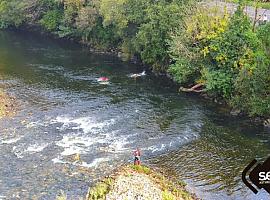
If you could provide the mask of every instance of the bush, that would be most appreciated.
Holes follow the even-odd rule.
[[[94,187],[90,189],[87,195],[87,198],[85,199],[94,200],[100,200],[105,199],[107,194],[112,186],[113,182],[114,181],[110,178],[107,178],[101,182],[97,183]]]
[[[62,17],[62,12],[58,10],[50,10],[48,11],[47,11],[45,15],[44,15],[40,21],[40,23],[46,30],[51,31],[57,31],[59,27]]]
[[[24,21],[26,19],[24,11],[24,2],[19,2],[15,0],[10,0],[8,1],[4,0],[0,0],[0,29],[6,28],[14,26],[17,27],[21,25]]]
[[[269,78],[270,70],[270,64],[269,59],[266,63],[262,63],[249,75],[245,73],[249,72],[241,72],[244,73],[240,75],[236,81],[236,88],[237,92],[232,100],[232,105],[241,109],[248,112],[252,116],[261,116],[270,117],[270,76]]]
[[[260,26],[259,27],[257,31],[259,39],[261,40],[266,52],[269,58],[270,56],[270,33],[269,35],[270,31],[270,22],[269,22],[264,25]]]
[[[169,43],[170,47],[170,54],[173,61],[168,71],[172,74],[175,80],[181,84],[193,82],[201,82],[205,84],[206,91],[217,98],[223,98],[235,108],[243,110],[253,116],[269,116],[270,110],[270,99],[269,101],[270,86],[269,73],[270,75],[269,56],[270,37],[269,35],[270,27],[269,23],[258,28],[257,32],[253,32],[252,24],[248,16],[244,15],[242,6],[240,5],[234,15],[229,19],[225,9],[224,15],[217,14],[215,10],[209,11],[200,8],[196,14],[189,18],[185,19],[185,26],[181,27],[178,32],[172,34],[172,41]]]

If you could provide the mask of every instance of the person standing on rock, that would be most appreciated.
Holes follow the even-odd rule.
[[[133,154],[134,156],[134,165],[141,165],[141,160],[140,159],[141,153],[138,147],[134,152]]]

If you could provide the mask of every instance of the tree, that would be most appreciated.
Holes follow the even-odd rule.
[[[0,0],[0,28],[6,28],[12,26],[18,27],[19,26],[23,23],[25,19],[24,12],[24,7],[25,3],[24,1],[10,0]]]
[[[252,31],[252,27],[251,22],[247,15],[244,14],[240,5],[238,9],[233,16],[229,24],[228,28],[222,35],[211,42],[209,49],[210,49],[208,57],[214,65],[208,68],[206,76],[212,82],[208,82],[207,89],[225,98],[229,99],[232,97],[234,90],[234,79],[238,76],[240,71],[245,70],[251,72],[256,66],[255,62],[258,51],[262,51],[261,50],[260,42],[256,34]],[[212,78],[212,76],[216,76],[221,78],[223,80]]]
[[[186,16],[183,23],[178,26],[176,31],[175,31],[170,34],[171,40],[169,40],[169,51],[172,62],[170,66],[168,71],[173,75],[174,80],[181,84],[200,84],[205,83],[205,77],[201,76],[204,74],[206,66],[212,64],[212,62],[207,60],[206,58],[209,51],[211,41],[215,39],[221,35],[227,28],[229,20],[229,16],[226,9],[223,11],[217,8],[194,7]],[[191,90],[182,88],[186,91],[193,91]]]

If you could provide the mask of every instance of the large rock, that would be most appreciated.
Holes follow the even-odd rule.
[[[139,199],[143,200],[148,199],[158,200],[162,200],[162,192],[153,181],[148,178],[145,174],[132,173],[128,176],[122,175],[119,176],[113,186],[113,188],[110,192],[106,197],[106,200],[132,200]]]

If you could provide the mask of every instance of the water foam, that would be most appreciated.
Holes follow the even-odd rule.
[[[23,158],[24,156],[28,154],[32,154],[36,153],[41,152],[50,144],[48,143],[44,143],[38,144],[39,143],[30,145],[26,148],[24,148],[24,145],[18,146],[14,146],[12,150],[12,151],[16,156],[18,158]]]
[[[127,138],[118,138],[114,140],[108,147],[108,152],[120,153],[125,151],[128,149],[125,146],[130,143],[127,140]]]
[[[84,134],[85,135],[74,134],[70,134],[64,135],[62,140],[55,142],[56,145],[65,149],[61,152],[62,157],[63,156],[67,156],[75,154],[86,154],[92,150],[92,148],[96,148],[100,143],[102,145],[99,149],[103,151],[103,152],[112,153],[121,153],[126,151],[127,149],[125,146],[131,142],[127,141],[128,137],[123,137],[115,136],[113,131],[101,134],[97,136]],[[105,147],[103,146],[106,145]]]
[[[45,144],[34,144],[29,146],[25,151],[26,152],[40,152],[44,150],[49,144],[47,143],[43,143]]]
[[[52,159],[52,162],[55,164],[67,164],[80,167],[91,168],[95,168],[99,166],[101,164],[109,161],[111,160],[107,157],[104,157],[96,158],[90,163],[88,163],[84,161],[78,161],[72,162],[64,161],[61,157],[57,157],[57,158]]]
[[[52,162],[56,164],[57,163],[63,164],[67,164],[68,162],[61,160],[60,157],[59,157],[52,159]]]
[[[109,143],[110,139],[114,133],[112,132],[105,132],[106,128],[107,127],[115,122],[115,119],[106,120],[102,122],[96,122],[89,117],[72,118],[64,116],[59,116],[50,122],[55,123],[59,123],[63,124],[59,128],[60,132],[61,131],[69,129],[73,132],[63,136],[62,140],[55,142],[57,146],[64,148],[63,153],[62,151],[61,156],[66,156],[76,154],[85,154],[90,151],[92,146],[99,143],[103,144],[105,143]],[[73,131],[76,130],[76,132]]]
[[[147,148],[148,151],[149,149],[152,153],[165,150],[165,149],[167,145],[166,144],[163,144],[159,145],[153,145]],[[170,142],[169,146],[173,145],[172,144],[172,142]]]
[[[64,130],[68,128],[70,128],[74,130],[79,130],[79,129],[83,130],[84,133],[91,133],[89,132],[96,133],[98,132],[105,127],[110,125],[114,123],[115,121],[114,119],[103,121],[105,122],[99,122],[99,123],[92,120],[93,119],[89,117],[85,117],[77,118],[73,119],[69,117],[68,117],[59,116],[55,118],[57,119],[51,120],[51,123],[62,123],[62,126],[58,129],[60,130]]]
[[[23,137],[19,137],[15,138],[4,140],[1,141],[1,144],[12,144],[17,142]]]
[[[60,147],[64,148],[64,150],[61,154],[62,156],[66,156],[76,154],[86,154],[90,149],[90,148],[93,144],[102,143],[106,142],[106,139],[101,137],[97,137],[84,135],[85,136],[79,136],[76,134],[67,134],[69,135],[64,135],[62,140],[56,142],[55,144]]]
[[[110,160],[109,158],[105,157],[104,158],[100,157],[102,158],[97,158],[95,159],[89,164],[86,163],[82,164],[82,166],[90,168],[95,167],[96,167],[102,163],[107,162]]]
[[[36,67],[39,69],[43,70],[52,71],[64,71],[65,68],[63,66],[59,65],[52,65],[38,64],[30,64],[31,66]]]
[[[6,197],[7,196],[1,195],[0,196],[0,200],[4,200]]]
[[[14,146],[12,150],[12,151],[15,155],[17,158],[23,158],[23,154],[22,156],[23,152],[20,150],[15,146]]]

